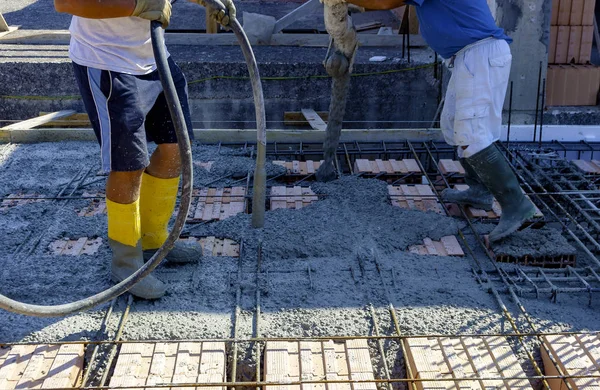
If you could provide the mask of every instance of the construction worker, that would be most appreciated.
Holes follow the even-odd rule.
[[[70,29],[71,35],[70,54],[83,102],[100,145],[103,170],[107,172],[106,194],[109,244],[112,250],[111,277],[114,282],[121,282],[140,268],[167,239],[167,227],[175,206],[181,168],[176,135],[157,70],[150,37],[150,21],[160,21],[164,29],[168,26],[171,14],[170,0],[55,0],[55,10],[73,15]],[[146,299],[157,299],[165,294],[165,284],[151,274],[130,290],[135,296]],[[188,130],[192,129],[185,76],[170,57],[169,65],[183,110]],[[181,263],[193,261],[201,255],[200,248],[177,243],[168,256],[170,262]],[[229,12],[210,10],[212,18],[225,25],[236,15],[232,0],[223,0]],[[158,146],[152,155],[148,156],[147,141],[154,141]],[[202,0],[193,1],[204,5]]]
[[[491,211],[495,197],[503,210],[499,223],[489,236],[490,241],[497,241],[517,231],[526,220],[534,216],[535,208],[531,201],[523,194],[516,176],[495,144],[499,140],[502,122],[502,114],[512,61],[509,45],[512,41],[495,22],[486,0],[347,0],[351,3],[369,9],[391,9],[407,4],[415,6],[422,36],[432,48],[444,58],[452,73],[446,93],[444,108],[441,117],[441,126],[446,142],[457,147],[458,155],[466,171],[466,179],[469,189],[465,191],[446,189],[442,195],[445,201]]]

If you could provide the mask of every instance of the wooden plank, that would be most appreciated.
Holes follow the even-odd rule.
[[[302,113],[304,117],[305,117],[312,129],[316,130],[325,131],[327,127],[327,125],[323,119],[312,109],[302,109]]]
[[[302,112],[284,112],[284,124],[291,126],[305,126],[309,124]],[[327,122],[329,119],[329,112],[324,111],[320,111],[316,113],[323,121]]]
[[[41,116],[17,123],[1,128],[0,130],[26,130],[34,128],[58,119],[66,117],[76,113],[76,111],[72,110],[64,110]]]

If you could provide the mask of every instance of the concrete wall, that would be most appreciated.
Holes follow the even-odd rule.
[[[373,55],[387,55],[390,59],[399,54],[399,49],[361,48],[355,70],[357,76],[352,79],[347,115],[347,127],[361,128],[376,127],[418,128],[428,126],[433,118],[438,104],[439,89],[431,63],[433,59],[431,50],[414,50],[411,63],[401,62],[395,64],[390,60],[383,63],[368,62]],[[238,47],[175,47],[170,47],[171,55],[180,65],[190,83],[189,96],[196,128],[255,128],[255,118],[252,92],[246,67]],[[328,111],[331,94],[331,80],[327,77],[322,64],[326,48],[268,47],[256,47],[263,84],[269,128],[281,128],[284,112],[310,108],[320,111]],[[57,62],[50,62],[41,54],[34,61],[25,58],[16,62],[0,62],[0,119],[15,120],[31,118],[40,112],[67,109],[83,110],[70,62],[66,57]],[[229,77],[224,79],[214,77]]]
[[[551,0],[488,0],[488,3],[495,3],[496,8],[495,12],[497,23],[515,40],[511,46],[513,54],[513,66],[511,76],[514,88],[513,93],[513,108],[518,111],[528,111],[535,110],[540,62],[542,63],[542,78],[545,78],[548,60],[548,53],[551,7]]]

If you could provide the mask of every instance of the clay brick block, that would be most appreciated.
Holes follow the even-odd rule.
[[[581,64],[588,64],[591,60],[591,54],[593,45],[594,33],[594,26],[582,26],[581,46],[578,63]]]
[[[594,13],[596,4],[596,0],[585,0],[582,15],[582,25],[587,26],[593,26],[594,24]]]
[[[551,26],[555,26],[558,25],[558,21],[560,4],[560,0],[549,0],[552,2],[551,19]]]
[[[374,380],[374,375],[367,340],[347,340],[343,342],[326,341],[322,342],[280,342],[270,341],[265,344],[264,373],[267,382],[277,382],[282,384],[268,387],[280,390],[300,390],[301,386],[295,385],[286,385],[286,382],[328,380],[332,381],[337,380]],[[317,390],[324,390],[333,386],[339,390],[377,390],[376,383],[340,383],[333,385],[317,384],[303,385],[302,388]]]
[[[8,390],[17,389],[50,388],[74,388],[80,385],[84,360],[83,356],[85,347],[81,344],[73,344],[71,345],[30,345],[14,346],[4,350],[0,363],[0,388]]]
[[[404,340],[407,353],[407,362],[411,369],[413,379],[423,378],[440,379],[440,381],[432,382],[415,382],[418,390],[427,390],[433,388],[446,390],[457,389],[483,390],[493,388],[505,390],[516,388],[523,390],[532,390],[532,387],[527,380],[523,381],[490,379],[474,380],[468,380],[468,378],[505,378],[517,376],[525,377],[525,373],[519,364],[517,359],[504,338],[501,343],[495,344],[486,337],[452,337],[436,338],[431,337],[415,339],[409,338]],[[453,379],[464,379],[458,382]]]
[[[581,48],[582,32],[582,26],[571,26],[569,36],[569,44],[567,56],[567,63],[578,63],[580,55]]]
[[[570,22],[571,18],[571,14],[572,0],[561,0],[560,2],[559,9],[558,20],[557,24],[561,26],[568,26]]]
[[[557,44],[558,30],[558,26],[551,26],[550,33],[550,41],[548,50],[549,52],[549,58],[548,60],[550,64],[552,64],[556,63],[556,52]]]
[[[556,49],[555,50],[555,63],[560,64],[568,63],[567,62],[569,46],[570,27],[561,25],[562,26],[558,26]]]
[[[569,23],[570,26],[582,26],[583,18],[583,12],[585,0],[572,0],[570,20]]]
[[[559,376],[561,372],[568,376],[600,375],[600,338],[598,335],[576,334],[575,335],[543,336],[542,340],[541,353],[544,364],[545,374],[549,376]],[[566,381],[573,390],[598,390],[600,387],[600,381],[596,378],[569,378],[564,380],[558,379],[550,379],[549,383],[551,390],[557,390],[566,388]]]
[[[110,382],[110,386],[121,387],[141,388],[168,383],[184,384],[195,383],[215,383],[224,382],[226,370],[225,362],[226,354],[224,343],[212,342],[187,342],[175,343],[140,343],[123,344],[119,353],[115,370]],[[224,387],[209,387],[213,389],[225,390]],[[208,389],[205,387],[197,387],[196,389]]]

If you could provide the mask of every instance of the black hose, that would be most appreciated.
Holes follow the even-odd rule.
[[[113,299],[126,292],[148,275],[159,265],[177,241],[183,229],[189,210],[192,197],[192,190],[193,176],[191,147],[182,110],[171,75],[165,49],[164,37],[161,31],[161,24],[157,22],[152,22],[151,34],[154,53],[160,77],[176,131],[181,158],[182,172],[182,192],[179,210],[173,227],[166,241],[145,265],[125,280],[109,289],[91,297],[67,304],[51,306],[42,306],[22,303],[0,295],[0,308],[20,314],[41,317],[54,317],[63,316],[87,310]]]

